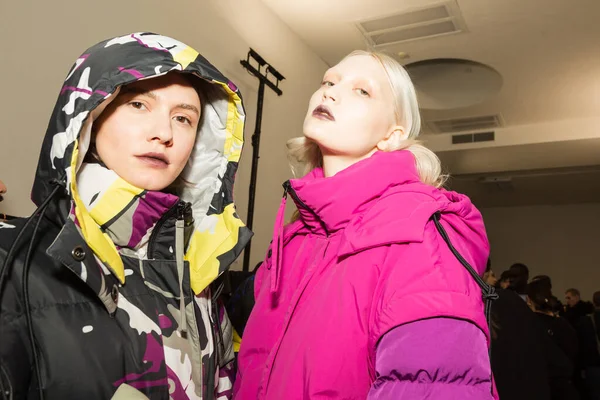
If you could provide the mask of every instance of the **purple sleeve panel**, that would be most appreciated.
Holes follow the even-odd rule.
[[[383,336],[376,350],[376,379],[369,392],[368,400],[409,399],[480,400],[493,399],[492,390],[491,371],[485,334],[475,325],[466,321],[449,318],[435,318],[414,322],[394,328]]]

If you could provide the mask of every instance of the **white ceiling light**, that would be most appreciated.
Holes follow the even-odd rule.
[[[455,109],[479,104],[492,97],[498,93],[502,87],[503,81],[502,76],[494,69],[488,66],[474,61],[458,59],[432,59],[412,63],[405,66],[416,88],[420,107],[424,109],[437,110]]]

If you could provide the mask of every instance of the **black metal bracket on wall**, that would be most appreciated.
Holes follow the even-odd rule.
[[[250,47],[246,60],[241,60],[240,63],[249,73],[259,79],[259,83],[256,116],[255,130],[251,140],[253,149],[251,175],[249,190],[248,214],[247,215],[246,224],[251,231],[253,228],[253,223],[255,199],[256,187],[258,168],[262,115],[265,85],[274,91],[280,97],[283,93],[278,86],[280,82],[285,79],[279,72],[264,60],[264,59]],[[250,264],[251,240],[246,246],[244,253],[243,271],[249,271]],[[268,77],[270,76],[274,77],[275,83]],[[251,61],[257,64],[256,68]]]

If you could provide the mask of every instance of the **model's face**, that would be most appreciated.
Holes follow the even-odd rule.
[[[175,181],[185,167],[195,143],[201,111],[200,99],[197,92],[187,80],[177,73],[171,73],[160,77],[139,81],[123,87],[115,100],[110,103],[94,124],[96,150],[101,161],[127,182],[137,187],[148,190],[163,190]]]
[[[361,159],[375,151],[378,143],[386,137],[395,128],[395,116],[393,106],[393,94],[383,66],[375,58],[365,55],[356,55],[347,58],[326,72],[321,86],[311,97],[304,123],[304,135],[318,144],[324,155],[338,155],[350,158]]]

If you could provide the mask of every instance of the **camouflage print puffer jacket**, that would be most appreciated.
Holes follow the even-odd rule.
[[[243,143],[244,111],[238,89],[192,48],[171,38],[149,33],[137,33],[104,41],[87,50],[75,63],[64,82],[43,143],[32,194],[38,209],[33,216],[0,224],[0,293],[1,311],[0,340],[1,392],[14,398],[75,399],[109,399],[122,390],[134,389],[149,399],[231,399],[232,329],[223,307],[217,301],[220,277],[239,254],[252,235],[235,214],[233,183]],[[141,190],[126,184],[100,164],[83,163],[90,141],[92,123],[123,85],[172,71],[189,74],[211,90],[207,90],[196,144],[184,173],[185,187],[179,195]]]

